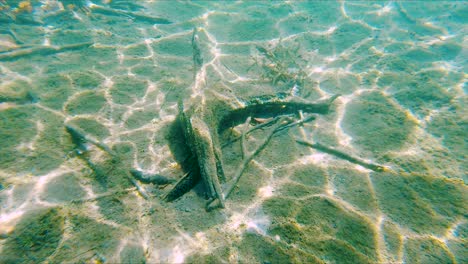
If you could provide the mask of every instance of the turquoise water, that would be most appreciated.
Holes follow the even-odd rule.
[[[77,1],[28,1],[0,0],[0,263],[180,263],[184,262],[243,263],[467,263],[468,222],[467,217],[467,138],[468,124],[466,74],[468,5],[464,2],[397,2],[267,1],[193,2],[109,0]],[[219,177],[224,194],[237,173],[242,176],[225,203],[225,207],[207,212],[204,185],[200,184],[173,202],[164,202],[164,197],[184,175],[197,165],[184,166],[187,141],[182,137],[178,103],[213,110],[221,103],[237,108],[271,98],[315,103],[340,93],[327,113],[300,113],[281,119],[296,122],[315,116],[314,120],[286,129],[265,140],[281,122],[246,133],[249,129],[270,122],[271,118],[254,116],[214,137],[213,146],[220,146],[226,181]],[[171,184],[145,183],[132,177],[131,169],[164,176]],[[212,117],[194,113],[193,118],[203,117],[210,129],[221,111],[215,111]],[[66,126],[76,129],[83,141],[67,132]],[[270,109],[260,105],[264,113]]]

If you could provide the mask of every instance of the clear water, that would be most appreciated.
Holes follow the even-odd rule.
[[[2,0],[0,6],[0,263],[68,262],[141,263],[181,262],[304,263],[467,263],[467,136],[468,126],[466,74],[468,5],[464,2],[403,2],[261,1],[199,2],[103,0],[83,1],[24,1]],[[199,185],[176,201],[169,203],[162,198],[174,185],[145,184],[131,178],[130,169],[138,169],[148,174],[157,173],[175,181],[185,175],[180,163],[180,150],[185,144],[175,123],[179,103],[210,96],[229,104],[239,105],[253,96],[285,96],[313,101],[339,94],[329,114],[318,114],[315,120],[277,134],[248,165],[224,208],[206,212],[203,186]],[[231,179],[242,163],[241,145],[237,141],[222,148],[226,179]],[[64,125],[75,127],[96,144],[88,144],[81,156]],[[246,151],[254,151],[270,132],[268,127],[246,135]],[[260,122],[269,120],[256,119],[231,129],[219,138],[221,145]],[[197,30],[201,64],[194,66],[192,40],[193,28]],[[338,150],[346,156],[298,144],[295,139],[316,143]],[[381,164],[385,170],[371,170],[362,164]],[[119,158],[111,158],[103,146],[111,148]]]

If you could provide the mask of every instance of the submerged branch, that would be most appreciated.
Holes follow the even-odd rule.
[[[241,165],[236,172],[233,179],[231,184],[225,192],[224,198],[227,199],[237,184],[244,172],[247,168],[249,164],[266,146],[277,133],[298,125],[303,124],[306,120],[299,120],[294,122],[286,117],[282,116],[280,121],[286,121],[282,122],[270,131],[270,132],[264,141],[253,151],[247,154],[244,158]],[[309,121],[312,119],[306,119]]]
[[[81,43],[62,46],[38,46],[30,47],[22,49],[18,49],[0,54],[0,61],[9,61],[25,57],[37,55],[44,55],[55,54],[67,51],[78,50],[89,47],[93,45],[90,41],[85,43]]]
[[[319,143],[313,143],[297,139],[296,138],[296,142],[302,145],[304,145],[321,151],[339,158],[344,159],[352,163],[357,164],[368,169],[378,172],[381,172],[387,170],[387,168],[381,165],[371,163],[364,160],[360,158],[352,156],[334,148],[330,147],[328,147]]]
[[[93,4],[89,7],[92,12],[99,13],[106,15],[111,15],[116,16],[127,17],[133,20],[141,22],[145,22],[153,24],[171,24],[172,22],[167,19],[163,18],[155,17],[128,11],[110,8],[105,7]]]

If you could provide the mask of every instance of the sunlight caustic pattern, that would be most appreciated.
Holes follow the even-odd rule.
[[[428,5],[422,12],[418,3],[310,2],[223,2],[115,1],[78,1],[72,6],[66,1],[31,1],[29,6],[11,1],[0,1],[0,9],[6,11],[0,17],[0,261],[42,262],[167,262],[176,263],[204,261],[238,263],[268,262],[273,263],[465,263],[467,254],[466,123],[466,21],[463,15],[468,7],[465,3],[438,2]],[[313,101],[340,93],[331,113],[277,135],[250,164],[223,209],[205,212],[202,190],[196,188],[171,204],[164,202],[162,197],[171,188],[128,180],[131,168],[177,180],[184,174],[179,162],[179,145],[183,145],[174,122],[178,113],[178,102],[206,93],[241,106],[252,96],[288,94]],[[92,140],[108,146],[120,157],[118,162],[101,148],[91,144],[86,160],[77,156],[65,125],[77,126]],[[295,139],[324,144],[370,163],[383,164],[386,170],[375,171],[316,149],[297,144]],[[223,148],[226,176],[231,176],[241,162],[242,148],[235,142]],[[191,41],[193,28],[197,28],[203,63],[195,81]],[[258,130],[246,136],[247,148],[252,149],[268,134],[267,130]],[[222,142],[246,130],[252,124],[243,124],[221,135]]]

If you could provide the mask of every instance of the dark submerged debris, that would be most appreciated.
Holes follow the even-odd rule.
[[[283,100],[278,98],[273,98],[266,100],[256,100],[254,101],[250,100],[250,104],[245,107],[232,110],[231,112],[221,118],[220,124],[218,130],[222,131],[228,128],[233,127],[245,121],[247,117],[258,118],[268,118],[283,115],[297,114],[300,110],[305,113],[326,114],[329,112],[331,105],[336,98],[341,95],[335,95],[323,101],[315,102],[308,102],[304,100],[297,100],[296,98]]]
[[[189,110],[180,113],[181,122],[184,127],[186,142],[190,146],[192,156],[190,159],[192,169],[177,182],[173,189],[166,196],[166,201],[172,201],[180,197],[191,189],[202,179],[209,198],[206,209],[209,210],[219,207],[223,207],[223,201],[219,201],[228,197],[244,172],[251,160],[258,155],[277,133],[298,125],[308,122],[313,121],[316,117],[312,115],[295,121],[291,115],[296,114],[300,111],[306,113],[323,114],[327,114],[333,101],[340,95],[336,95],[320,102],[311,102],[288,100],[290,101],[272,97],[267,100],[251,100],[251,104],[243,108],[234,109],[223,116],[216,115],[212,116],[207,114],[215,111],[210,110],[211,105],[207,105],[203,108],[207,110],[203,115],[197,116],[200,112]],[[219,189],[218,195],[214,185],[219,184],[212,181],[223,180],[221,175],[222,171],[222,163],[220,154],[216,153],[218,139],[216,131],[220,133],[224,130],[235,126],[253,117],[273,117],[272,121],[260,124],[244,133],[243,137],[247,134],[255,130],[275,125],[269,135],[257,149],[250,153],[244,153],[244,158],[242,163],[232,180],[229,187],[225,190]],[[193,128],[193,120],[200,122],[204,120],[209,123],[215,119],[220,119],[212,123],[220,124],[210,132],[207,130],[202,130],[205,125],[196,124],[197,130]],[[213,167],[213,162],[217,162],[216,175],[205,175],[209,173],[213,174],[214,169],[206,172],[206,167]],[[206,131],[201,134],[200,131]],[[210,138],[206,138],[209,134]],[[205,171],[201,171],[203,167]],[[209,190],[211,187],[211,194]]]
[[[79,50],[91,47],[94,44],[90,42],[85,42],[87,43],[82,43],[66,45],[62,46],[46,46],[42,45],[38,46],[25,46],[25,48],[19,48],[8,52],[0,53],[0,61],[10,61],[26,57],[38,55],[47,55],[60,53],[68,51],[72,51]]]
[[[90,138],[83,133],[77,129],[69,125],[65,125],[66,130],[70,135],[72,142],[75,146],[75,150],[74,151],[77,156],[84,161],[90,170],[92,171],[93,177],[101,186],[107,187],[108,183],[109,175],[116,165],[120,164],[120,159],[117,154],[107,146],[101,143]],[[102,164],[96,163],[90,158],[88,147],[88,143],[92,144],[109,154],[110,154],[110,158],[107,162],[107,164]]]
[[[195,169],[195,170],[189,172],[184,175],[176,184],[166,195],[164,198],[167,202],[170,202],[175,200],[179,198],[192,189],[201,179],[200,171]]]
[[[67,132],[69,133],[73,144],[75,145],[76,149],[79,153],[78,154],[82,152],[87,151],[87,147],[86,145],[88,141],[84,135],[76,129],[68,125],[65,126]]]
[[[145,174],[142,172],[134,169],[128,170],[126,168],[122,169],[123,159],[119,154],[108,146],[100,142],[90,138],[77,129],[69,125],[65,125],[66,131],[70,134],[72,142],[75,146],[75,154],[85,162],[88,167],[92,172],[93,178],[102,186],[107,188],[109,184],[109,179],[114,179],[118,182],[117,177],[109,178],[112,175],[119,175],[128,181],[143,198],[148,199],[149,197],[144,188],[140,186],[134,178],[144,183],[151,183],[159,185],[166,185],[174,182],[174,180],[169,179],[161,175],[157,175]],[[102,164],[92,161],[88,152],[88,143],[95,145],[96,147],[109,154],[110,158]]]
[[[164,199],[168,202],[174,201],[182,196],[193,188],[198,184],[201,179],[200,171],[197,159],[190,153],[189,156],[184,159],[181,165],[187,171],[182,178],[177,181],[172,189],[165,195]]]
[[[158,185],[166,185],[174,182],[175,181],[159,174],[147,174],[141,171],[135,169],[131,169],[130,171],[131,175],[141,182],[147,184],[152,183]]]
[[[259,66],[263,71],[262,77],[270,81],[274,85],[280,85],[280,84],[291,87],[296,86],[302,88],[307,77],[307,73],[301,69],[305,69],[308,63],[306,60],[299,56],[299,46],[292,49],[286,47],[280,42],[276,46],[265,48],[267,47],[257,46],[256,48],[260,56],[255,58],[255,64],[252,66]]]
[[[116,158],[117,154],[110,148],[106,145],[98,141],[92,139],[88,137],[83,133],[77,129],[72,127],[68,125],[65,125],[66,131],[70,134],[72,141],[72,143],[76,145],[77,150],[82,152],[87,151],[87,145],[85,144],[90,143],[109,154],[114,158]]]
[[[294,126],[313,120],[315,117],[295,121],[288,116],[302,112],[307,113],[326,114],[337,95],[325,100],[317,102],[310,102],[296,98],[291,98],[286,95],[271,96],[249,100],[245,107],[235,108],[226,104],[221,100],[205,100],[205,96],[198,95],[186,102],[187,106],[183,102],[179,103],[179,114],[178,121],[182,126],[185,141],[190,151],[192,166],[188,171],[165,197],[167,201],[175,200],[195,186],[198,181],[202,180],[209,201],[206,205],[207,211],[220,207],[224,207],[224,200],[231,192],[252,159],[268,144],[275,134]],[[274,127],[264,142],[255,150],[248,153],[244,151],[242,164],[236,173],[230,185],[224,193],[219,182],[225,180],[219,134],[224,130],[235,126],[253,118],[266,118],[280,117],[281,122]],[[194,28],[192,37],[194,76],[195,81],[200,75],[203,61],[197,35],[198,31]],[[276,59],[276,54],[270,54],[267,50],[259,49],[270,59]],[[298,80],[294,76],[294,83],[296,86]],[[240,141],[245,137],[245,133]]]

